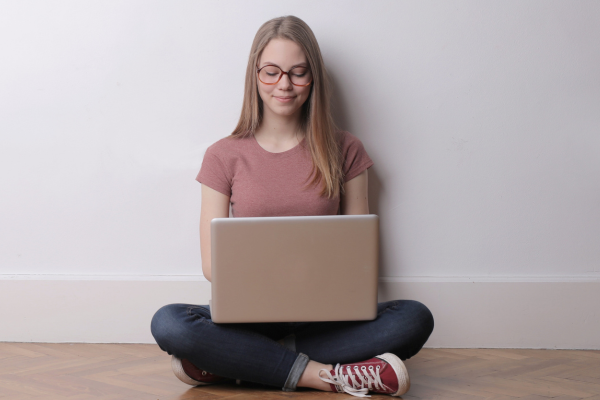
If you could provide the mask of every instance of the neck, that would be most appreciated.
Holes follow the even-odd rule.
[[[304,133],[300,131],[300,109],[293,115],[287,116],[275,114],[273,113],[265,107],[261,123],[255,134],[256,137],[261,137],[264,139],[275,142],[284,142],[292,140],[296,138],[299,140],[303,139]]]

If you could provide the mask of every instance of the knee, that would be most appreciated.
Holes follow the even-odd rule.
[[[401,336],[403,341],[422,345],[427,341],[433,330],[434,326],[434,319],[430,310],[421,302],[413,300],[399,300],[398,304],[395,308],[395,312],[397,316],[395,323],[397,324],[398,332],[402,332]]]
[[[419,352],[427,341],[433,330],[434,326],[434,319],[430,310],[423,304],[417,301],[411,300],[401,300],[396,309],[399,317],[396,322],[398,329],[398,334],[394,352],[403,360],[410,358]]]
[[[178,315],[180,311],[178,304],[170,304],[162,307],[155,313],[151,321],[151,332],[153,336],[160,348],[170,353],[169,344],[173,338],[178,336],[176,330],[177,330],[179,320]]]
[[[422,303],[411,299],[410,304],[410,311],[413,320],[415,324],[415,328],[419,331],[420,335],[425,338],[425,342],[429,338],[434,328],[434,318],[430,310]]]

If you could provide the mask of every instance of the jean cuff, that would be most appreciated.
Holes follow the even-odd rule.
[[[286,381],[282,390],[285,391],[295,391],[297,384],[309,361],[308,356],[302,353],[299,353],[290,371]]]

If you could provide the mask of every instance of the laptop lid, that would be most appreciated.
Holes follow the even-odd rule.
[[[374,214],[363,215],[224,218],[216,218],[211,221],[211,263],[212,287],[211,312],[213,323],[338,321],[343,320],[373,320],[377,315],[377,301],[379,228],[379,217]]]

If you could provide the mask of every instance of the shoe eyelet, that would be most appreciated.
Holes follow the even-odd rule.
[[[376,367],[376,370],[379,370],[380,368],[380,367],[378,364]]]
[[[369,367],[370,372],[371,371],[373,371],[373,367],[371,364]]]
[[[206,375],[206,371],[203,371],[202,374],[204,377]]]
[[[366,371],[366,367],[364,365],[363,367],[362,365],[361,370]]]
[[[358,366],[354,366],[354,370],[357,371],[359,370]]]

